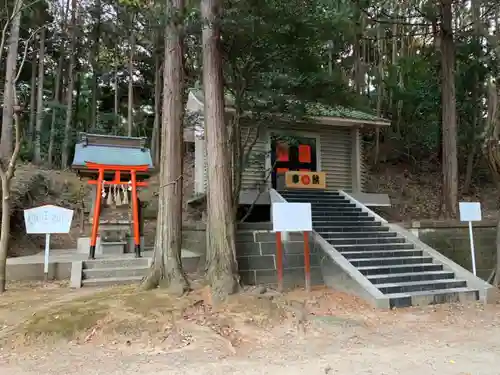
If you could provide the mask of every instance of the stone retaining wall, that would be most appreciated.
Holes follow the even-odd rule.
[[[271,232],[269,223],[243,224],[237,232],[236,247],[237,258],[241,279],[244,284],[251,285],[263,284],[268,285],[275,285],[277,281],[276,258],[276,235]],[[284,287],[289,288],[303,286],[305,281],[304,268],[304,246],[301,234],[291,234],[288,242],[284,242]],[[199,263],[203,265],[206,252],[206,236],[204,224],[187,225],[183,226],[183,248],[199,253],[203,259]],[[311,240],[310,244],[311,256],[311,285],[323,285],[320,267],[320,249]]]
[[[470,271],[472,270],[472,264],[469,238],[468,223],[464,223],[453,221],[435,221],[427,220],[418,222],[405,223],[401,224],[418,236],[420,240]],[[485,220],[477,223],[473,223],[473,229],[476,259],[476,267],[478,276],[485,279],[490,275],[491,271],[495,266],[496,258],[496,221]]]
[[[244,284],[251,285],[276,285],[277,281],[276,256],[276,233],[259,231],[238,231],[236,247],[237,259],[241,278]],[[302,235],[298,234],[291,234],[289,241],[284,243],[283,252],[284,280],[284,287],[288,289],[305,285],[304,260],[304,246]],[[323,281],[320,268],[321,256],[320,249],[310,240],[311,285],[322,285]]]

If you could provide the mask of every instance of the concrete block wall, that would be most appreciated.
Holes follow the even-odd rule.
[[[452,221],[429,221],[415,222],[403,224],[409,230],[423,242],[457,263],[468,270],[472,272],[472,263],[468,227],[468,223],[459,223]],[[483,279],[487,279],[495,266],[496,258],[496,240],[497,230],[495,221],[484,220],[478,223],[473,223],[473,230],[475,246],[476,263],[477,275]]]
[[[255,230],[239,230],[237,236],[236,251],[239,270],[242,282],[247,285],[277,285],[276,255],[276,234],[269,231]],[[296,287],[304,286],[305,282],[304,265],[304,247],[302,234],[291,234],[288,241],[283,244],[284,287],[288,289]],[[320,267],[322,253],[319,247],[310,239],[310,244],[311,256],[310,260],[311,268],[311,285],[324,285]]]

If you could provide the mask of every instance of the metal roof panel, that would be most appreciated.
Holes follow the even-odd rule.
[[[140,165],[147,165],[153,170],[153,165],[150,150],[146,148],[144,149],[107,146],[88,145],[86,146],[78,142],[75,146],[75,153],[72,167],[84,167],[86,162],[90,162],[102,164],[115,165],[135,166]]]

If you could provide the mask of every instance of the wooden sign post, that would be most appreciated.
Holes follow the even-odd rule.
[[[310,267],[310,257],[309,234],[312,230],[312,215],[310,203],[295,203],[281,202],[272,204],[272,212],[273,230],[276,234],[276,262],[278,287],[279,291],[283,291],[283,255],[282,232],[303,232],[304,244],[304,261],[305,287],[307,291],[310,291],[311,284]]]

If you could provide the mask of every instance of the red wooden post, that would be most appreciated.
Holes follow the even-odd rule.
[[[278,291],[283,291],[283,247],[282,243],[281,232],[276,232],[276,250],[277,248],[276,257],[277,276],[278,278]]]
[[[102,193],[102,187],[104,175],[104,169],[99,167],[98,174],[98,178],[96,186],[96,198],[94,204],[94,212],[93,217],[92,230],[90,242],[89,257],[91,259],[95,259],[95,251],[98,232],[99,224],[99,220],[101,207]]]
[[[311,288],[310,263],[310,257],[309,236],[309,232],[305,231],[303,232],[304,248],[304,254],[305,276],[305,287],[307,292],[309,292]]]
[[[137,184],[136,175],[136,171],[132,169],[130,172],[131,174],[132,196],[132,201],[133,221],[134,237],[135,253],[136,257],[141,257],[140,241],[139,218],[138,205]]]

